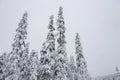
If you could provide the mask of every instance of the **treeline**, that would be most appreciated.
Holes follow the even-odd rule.
[[[88,73],[87,66],[85,59],[82,53],[83,53],[80,41],[79,35],[78,33],[76,34],[75,43],[75,53],[76,57],[75,61],[73,56],[70,56],[70,60],[67,58],[66,45],[65,35],[66,29],[63,14],[63,9],[64,8],[60,7],[58,13],[57,25],[57,29],[54,28],[54,16],[50,16],[49,26],[48,27],[49,31],[47,35],[46,40],[42,45],[42,50],[41,48],[40,53],[36,52],[35,50],[29,51],[29,44],[30,43],[26,42],[27,36],[27,25],[28,27],[27,19],[28,15],[27,12],[23,14],[22,19],[21,19],[17,29],[16,30],[16,34],[14,39],[14,43],[12,45],[12,51],[9,53],[5,53],[0,56],[0,80],[89,80],[91,79]],[[55,33],[55,30],[57,30],[57,33]],[[40,57],[37,56],[40,54]]]

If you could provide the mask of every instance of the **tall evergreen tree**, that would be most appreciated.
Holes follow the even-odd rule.
[[[45,43],[43,43],[43,49],[41,51],[41,56],[40,61],[42,68],[41,67],[42,71],[41,76],[41,80],[50,80],[52,78],[53,74],[53,68],[52,68],[54,63],[54,59],[55,47],[55,43],[54,32],[55,28],[53,26],[53,16],[50,16],[50,22],[48,27],[49,31],[47,37],[47,39]]]
[[[55,29],[53,25],[55,24],[53,24],[54,22],[53,18],[54,20],[54,16],[52,16],[54,15],[50,16],[50,20],[48,28],[49,30],[47,37],[47,44],[48,42],[47,49],[47,53],[48,53],[51,60],[50,63],[51,69],[50,67],[51,71],[50,74],[51,72],[51,79],[54,79],[54,69],[53,69],[55,61],[55,32],[54,34]]]
[[[54,34],[55,29],[53,25],[55,24],[53,24],[54,20],[53,21],[54,17],[53,14],[51,17],[50,15],[50,20],[48,28],[49,30],[47,37],[47,39],[46,44],[47,42],[47,49],[46,47],[47,52],[50,56],[53,60],[54,59],[55,47],[55,32]],[[51,65],[53,65],[52,63]]]
[[[88,75],[87,70],[87,65],[85,59],[83,55],[82,48],[80,41],[79,34],[77,32],[75,41],[76,53],[76,63],[78,74],[80,74],[81,79],[79,80],[87,80]]]
[[[28,46],[29,48],[28,43],[25,42],[25,41],[27,37],[27,30],[26,29],[28,24],[27,21],[27,15],[28,17],[27,13],[24,13],[21,20],[20,19],[20,23],[18,25],[18,29],[17,27],[16,32],[17,32],[14,39],[14,43],[12,44],[13,48],[13,50],[12,50],[10,59],[11,63],[11,65],[10,63],[11,67],[14,67],[11,69],[14,69],[11,75],[10,76],[12,77],[9,77],[13,79],[11,80],[25,80],[26,76],[26,70],[25,72],[26,68],[26,63],[28,56],[29,51],[28,48]]]
[[[56,76],[57,80],[61,80],[65,79],[66,71],[66,65],[67,67],[66,63],[67,57],[65,43],[66,45],[65,36],[65,32],[66,28],[65,30],[65,24],[63,16],[63,9],[61,6],[59,9],[57,23],[58,28],[57,26],[58,34],[58,39],[57,40],[58,44],[56,54],[57,55],[56,58],[55,70],[54,75]]]
[[[64,56],[66,56],[65,47],[66,42],[65,39],[65,29],[66,31],[65,24],[63,14],[63,8],[61,6],[59,9],[58,15],[57,24],[58,28],[57,26],[58,33],[58,37],[59,37],[57,40],[58,44],[58,48],[60,51],[61,49],[61,47],[64,52],[62,52]],[[61,55],[61,52],[60,53]],[[58,52],[58,54],[59,54],[59,53]],[[59,48],[60,48],[60,49],[59,49]]]

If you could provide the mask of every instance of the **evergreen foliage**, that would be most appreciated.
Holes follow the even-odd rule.
[[[41,69],[42,73],[41,80],[50,80],[52,78],[53,74],[53,69],[52,69],[54,64],[54,60],[55,62],[53,55],[54,57],[55,49],[55,41],[54,32],[55,28],[53,27],[53,23],[54,19],[53,21],[53,16],[50,16],[50,22],[48,28],[49,30],[46,41],[43,43],[43,49],[41,51],[41,58],[40,59],[41,67],[42,71]]]
[[[82,53],[82,49],[78,33],[77,33],[75,41],[75,46],[76,50],[75,55],[76,53],[76,61],[74,61],[74,57],[72,56],[70,56],[70,60],[68,62],[67,55],[66,47],[65,32],[66,32],[65,23],[63,15],[63,9],[64,8],[60,7],[58,12],[57,27],[57,33],[56,33],[55,34],[54,21],[54,15],[50,16],[50,21],[48,26],[48,30],[49,30],[45,41],[42,45],[42,49],[40,51],[40,58],[39,60],[38,54],[35,50],[29,51],[29,43],[26,42],[27,36],[27,24],[28,26],[27,20],[28,14],[25,12],[22,17],[19,24],[18,23],[18,27],[16,30],[16,34],[14,39],[14,43],[12,45],[12,51],[9,53],[8,54],[4,53],[4,54],[0,56],[0,80],[90,80],[86,77],[88,76],[87,65],[84,57]],[[57,47],[56,45],[55,43],[57,43]],[[57,36],[55,35],[57,34]],[[75,64],[76,62],[76,66]]]
[[[56,52],[56,58],[55,71],[55,75],[57,80],[64,80],[65,78],[66,70],[67,66],[66,62],[67,58],[66,51],[65,43],[66,45],[65,36],[65,24],[63,16],[63,8],[61,7],[60,6],[58,14],[57,24],[58,28],[57,26],[58,33],[58,35],[57,42],[58,44]]]
[[[87,80],[88,75],[87,70],[87,65],[85,59],[83,55],[82,47],[80,41],[79,34],[77,32],[75,41],[76,55],[76,65],[78,73],[79,73],[82,80]]]
[[[27,33],[26,29],[28,24],[27,21],[27,13],[24,13],[21,20],[20,21],[19,25],[18,23],[18,28],[16,30],[16,34],[14,39],[14,43],[12,45],[13,49],[10,54],[10,62],[9,67],[10,67],[9,69],[11,73],[7,73],[10,74],[8,77],[10,80],[26,80],[27,71],[26,73],[27,66],[26,62],[27,62],[29,50],[28,47],[29,47],[29,43],[26,43],[25,41],[27,37]]]

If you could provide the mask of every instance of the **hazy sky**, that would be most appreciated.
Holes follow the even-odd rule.
[[[86,59],[88,66],[89,73],[93,76],[96,76],[110,74],[115,73],[115,68],[117,65],[120,69],[120,0],[0,0],[0,55],[4,52],[10,52],[12,48],[11,45],[13,42],[14,36],[16,32],[15,31],[23,13],[26,11],[28,12],[28,22],[29,24],[27,29],[28,31],[28,41],[31,43],[30,46],[31,49],[35,49],[36,51],[40,51],[42,43],[43,42],[44,42],[48,31],[47,27],[48,27],[49,20],[49,16],[53,14],[54,16],[55,14],[55,19],[56,19],[59,6],[63,6],[65,22],[65,25],[67,29],[66,34],[67,45],[67,49],[68,55],[75,55],[74,43],[76,32],[79,32],[83,49],[84,55]]]

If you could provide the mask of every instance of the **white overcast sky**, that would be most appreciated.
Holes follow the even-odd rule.
[[[86,59],[88,66],[89,73],[93,76],[97,76],[110,74],[115,73],[115,68],[117,65],[120,69],[120,0],[0,0],[0,55],[4,52],[10,52],[12,48],[11,45],[13,42],[14,36],[16,32],[15,31],[23,13],[26,11],[28,12],[28,22],[29,24],[27,29],[28,31],[28,40],[30,43],[30,48],[35,50],[39,52],[41,48],[42,42],[44,42],[48,31],[47,28],[49,21],[49,16],[53,14],[54,16],[55,14],[55,18],[57,17],[57,13],[59,6],[62,6],[64,11],[65,25],[67,29],[66,34],[67,45],[67,49],[68,55],[75,55],[74,43],[76,32],[79,32],[83,49],[83,53]]]

